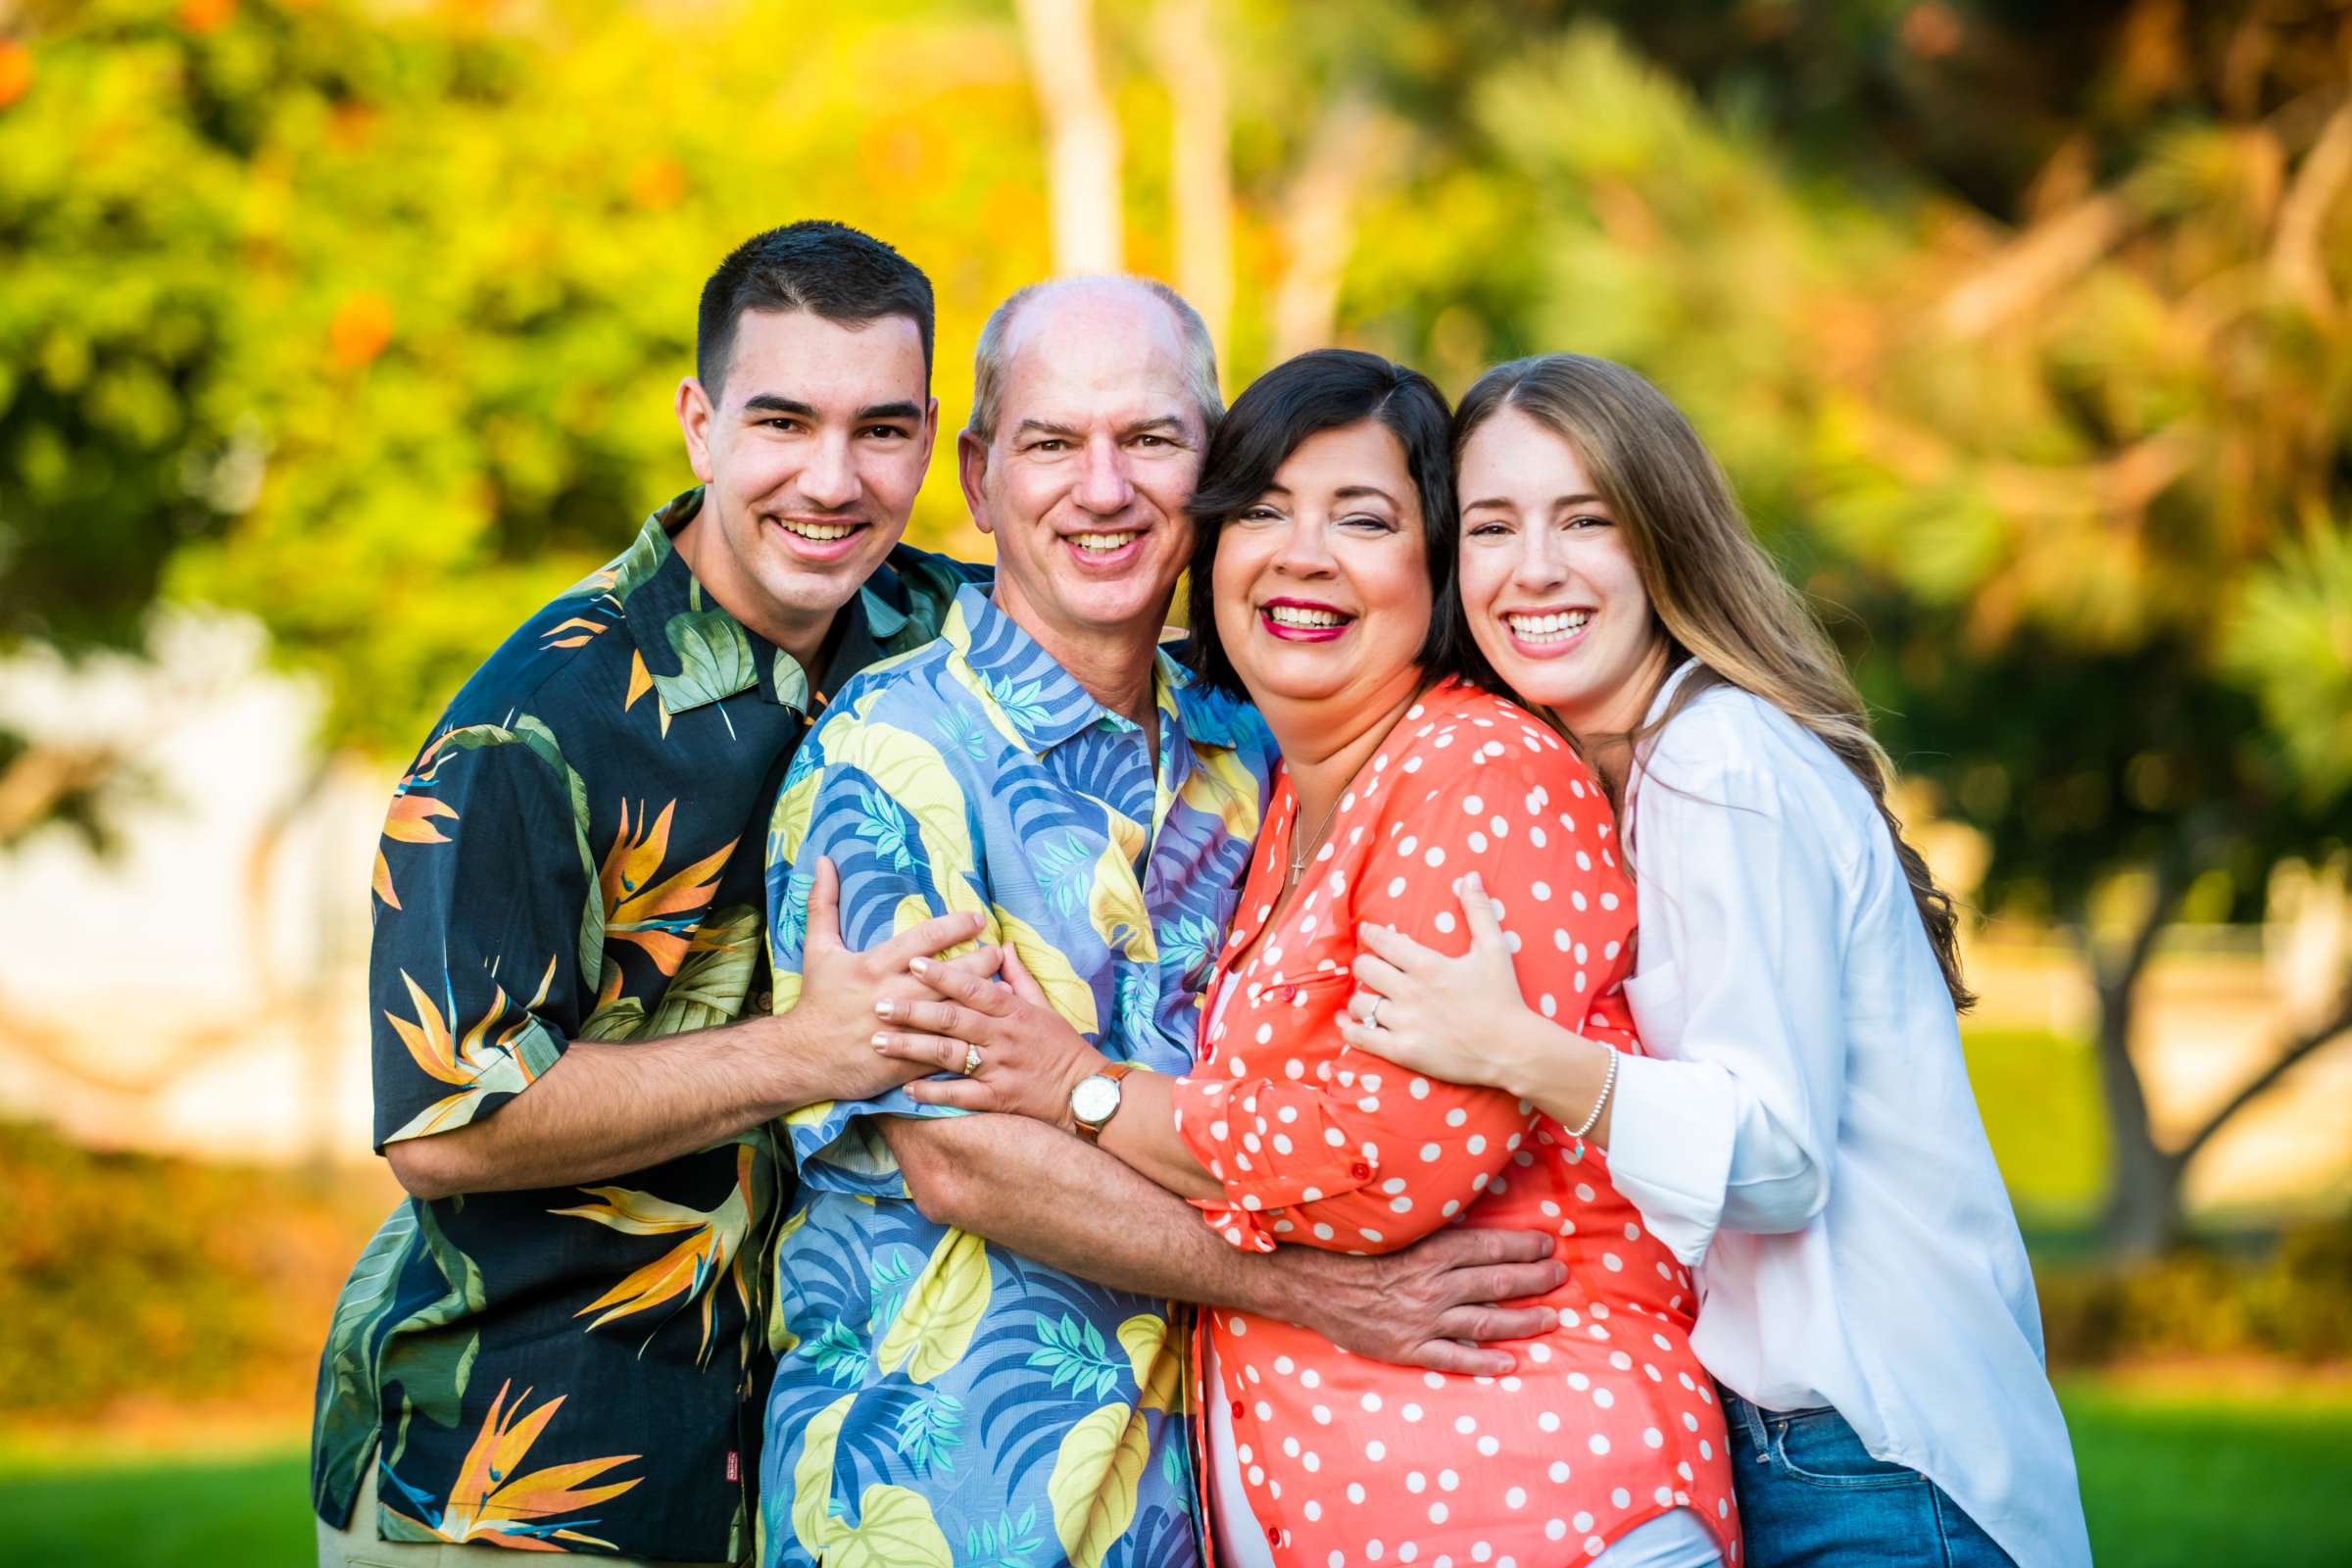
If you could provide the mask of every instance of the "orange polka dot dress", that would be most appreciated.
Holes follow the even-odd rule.
[[[1738,1535],[1722,1415],[1688,1339],[1696,1299],[1689,1277],[1608,1180],[1606,1157],[1514,1096],[1422,1078],[1344,1044],[1338,1032],[1360,922],[1382,922],[1445,953],[1466,948],[1453,883],[1473,871],[1497,903],[1529,1003],[1566,1026],[1637,1051],[1619,985],[1632,966],[1634,889],[1612,851],[1613,820],[1596,782],[1572,751],[1520,708],[1451,681],[1413,705],[1346,795],[1284,920],[1257,940],[1284,889],[1298,806],[1287,772],[1279,778],[1234,926],[1208,994],[1237,989],[1204,1012],[1198,1066],[1174,1091],[1179,1134],[1226,1191],[1200,1204],[1208,1223],[1237,1247],[1265,1251],[1284,1242],[1362,1254],[1399,1250],[1447,1223],[1551,1231],[1569,1279],[1543,1301],[1560,1310],[1556,1330],[1510,1345],[1521,1370],[1501,1379],[1446,1375],[1358,1358],[1299,1326],[1231,1310],[1204,1312],[1222,1385],[1199,1395],[1225,1402],[1249,1503],[1277,1564],[1396,1563],[1460,1568],[1581,1564],[1637,1525],[1681,1505],[1694,1509],[1737,1563]]]

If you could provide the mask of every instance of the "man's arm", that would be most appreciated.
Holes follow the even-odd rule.
[[[870,1097],[922,1069],[877,1056],[870,1044],[875,1000],[922,990],[903,975],[907,961],[967,942],[982,926],[978,914],[962,913],[928,920],[863,954],[845,949],[837,936],[837,879],[828,861],[819,865],[810,903],[807,977],[801,1003],[792,1012],[652,1041],[610,1043],[576,1040],[528,1088],[488,1114],[447,1131],[389,1142],[383,1152],[403,1188],[430,1200],[469,1192],[525,1190],[595,1182],[674,1159],[813,1102]],[[992,967],[997,949],[952,962]]]
[[[918,1207],[928,1218],[977,1234],[1056,1269],[1135,1294],[1232,1307],[1310,1327],[1355,1354],[1460,1374],[1502,1375],[1514,1369],[1509,1352],[1461,1343],[1531,1337],[1556,1321],[1550,1308],[1495,1305],[1539,1296],[1559,1285],[1566,1271],[1552,1257],[1552,1238],[1539,1233],[1449,1227],[1414,1248],[1383,1257],[1348,1257],[1286,1246],[1269,1254],[1242,1252],[1215,1236],[1193,1206],[1105,1153],[1040,1122],[1017,1115],[978,1114],[943,1119],[882,1118],[881,1129]]]

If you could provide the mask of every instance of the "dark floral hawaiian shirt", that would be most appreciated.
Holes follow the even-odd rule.
[[[928,642],[971,567],[902,547],[842,613],[814,675],[710,600],[670,541],[702,504],[696,489],[655,513],[626,553],[533,614],[463,687],[394,795],[375,860],[370,998],[377,1146],[465,1125],[523,1092],[576,1040],[626,1041],[707,1028],[767,1007],[763,833],[780,782],[824,695],[868,663]],[[382,1538],[709,1562],[748,1552],[764,1376],[764,1259],[792,1178],[764,1125],[689,1156],[595,1186],[406,1201],[390,1215],[357,1264],[332,1316],[317,1392],[312,1498],[320,1517],[343,1526],[373,1456]]]

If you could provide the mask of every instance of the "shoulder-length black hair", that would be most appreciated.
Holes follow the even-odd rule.
[[[1212,568],[1223,525],[1262,497],[1291,454],[1310,436],[1373,418],[1398,439],[1419,499],[1434,614],[1416,661],[1432,679],[1457,674],[1491,686],[1493,678],[1460,618],[1442,612],[1455,591],[1459,524],[1449,444],[1450,413],[1445,395],[1422,373],[1368,353],[1337,348],[1307,351],[1264,372],[1233,403],[1207,446],[1198,489],[1188,509],[1196,526],[1188,598],[1191,666],[1206,686],[1238,696],[1247,695],[1218,635]]]

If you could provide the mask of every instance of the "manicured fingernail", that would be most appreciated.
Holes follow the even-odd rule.
[[[873,1009],[877,1016],[888,1019],[893,1016],[895,1003],[889,1000],[881,1000],[876,1003]]]
[[[887,1047],[890,1043],[892,1037],[887,1033],[878,1032],[871,1037],[871,1044],[878,1049]]]
[[[910,969],[917,977],[926,975],[932,960],[917,956],[910,961]]]

